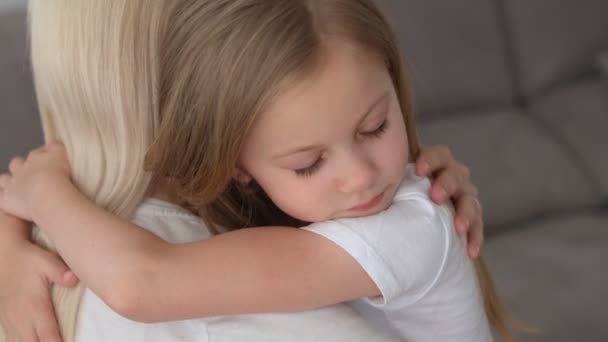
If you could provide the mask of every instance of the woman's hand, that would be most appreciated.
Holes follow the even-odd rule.
[[[41,200],[48,200],[45,195],[53,192],[48,190],[53,186],[62,182],[70,182],[70,167],[65,150],[62,144],[57,142],[53,142],[41,148],[31,151],[26,159],[18,157],[13,159],[9,165],[9,169],[10,173],[0,175],[0,209],[8,213],[28,221],[33,221],[33,213],[36,201]]]
[[[441,145],[422,146],[421,152],[416,162],[416,173],[420,176],[433,176],[430,196],[433,201],[440,204],[449,199],[453,201],[456,210],[455,225],[457,232],[462,235],[468,234],[468,250],[469,256],[475,258],[479,255],[483,239],[483,225],[482,208],[478,198],[478,189],[471,181],[469,168],[454,159],[448,147]]]
[[[75,276],[59,258],[31,243],[26,237],[29,230],[29,224],[16,218],[0,212],[0,321],[7,341],[34,342],[45,341],[60,342],[61,339],[50,294],[50,287],[52,283],[67,287],[75,286],[79,281]]]

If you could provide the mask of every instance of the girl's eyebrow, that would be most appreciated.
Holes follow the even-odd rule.
[[[287,156],[293,154],[301,153],[323,148],[323,146],[321,145],[307,145],[309,146],[298,147],[294,149],[279,154],[274,157],[274,159],[279,159]]]
[[[374,109],[388,97],[390,93],[387,89],[370,105],[366,112],[362,115],[360,120],[358,121],[358,125],[359,125],[372,113]]]
[[[361,116],[361,117],[356,125],[360,125],[373,111],[377,106],[389,96],[390,92],[387,90],[382,93],[369,107]],[[295,148],[290,150],[276,155],[272,159],[279,159],[287,156],[293,154],[300,153],[322,148],[322,145],[309,145]]]

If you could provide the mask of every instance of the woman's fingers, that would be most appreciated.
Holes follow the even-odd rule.
[[[57,256],[53,254],[46,251],[38,250],[42,254],[43,258],[40,258],[44,264],[41,268],[45,270],[45,274],[46,280],[50,283],[54,283],[59,285],[63,287],[72,287],[78,284],[79,280],[76,276],[61,259]]]
[[[480,253],[483,243],[483,220],[477,220],[472,225],[468,235],[468,253],[471,258],[475,258],[479,257]]]
[[[437,176],[433,182],[430,195],[433,200],[438,203],[444,203],[449,197],[456,197],[465,192],[468,185],[470,185],[470,170],[464,165],[455,160],[447,146],[441,145],[434,145],[430,146],[425,146],[421,148],[421,152],[416,162],[416,171],[419,176],[428,176],[432,175]]]
[[[454,159],[449,148],[444,145],[431,145],[429,146],[422,146],[420,150],[420,154],[416,162],[416,173],[420,176],[428,176],[438,171],[447,167]]]
[[[464,194],[471,194],[476,195],[474,187],[470,182],[470,172],[467,167],[457,163],[452,163],[436,177],[435,181],[431,189],[431,199],[437,203],[443,203],[450,198],[457,198],[456,199]]]
[[[471,257],[477,257],[479,254],[483,240],[483,217],[482,208],[476,195],[466,194],[456,203],[456,230],[461,235],[466,234],[468,238],[468,252]]]
[[[44,342],[39,340],[36,332],[33,326],[29,327],[26,331],[21,331],[18,333],[13,333],[10,331],[14,328],[10,327],[7,327],[5,332],[6,334],[6,341],[9,342],[17,341],[18,342]]]
[[[28,272],[27,277],[20,282],[10,296],[10,302],[6,297],[1,301],[0,322],[6,325],[5,332],[14,339],[7,339],[7,341],[13,341],[36,342],[41,341],[62,342],[61,335],[50,293],[52,282],[58,283],[62,276],[70,272],[57,256],[36,247],[25,247],[26,252],[32,258],[27,262],[33,269],[21,269],[22,272]],[[30,274],[35,270],[36,274]],[[69,284],[59,285],[64,286]]]
[[[55,316],[54,308],[52,302],[48,301],[43,301],[40,306],[37,314],[41,318],[37,320],[37,324],[35,327],[35,332],[37,339],[37,341],[62,342],[61,336]]]
[[[5,341],[10,342],[42,342],[47,340],[39,339],[34,322],[40,317],[40,311],[38,311],[38,307],[29,309],[31,308],[21,306],[16,310],[12,310],[7,313],[5,309],[0,311],[0,323],[2,326],[5,337]],[[29,312],[27,316],[24,315],[25,312]],[[53,341],[61,342],[61,339]],[[28,319],[24,319],[26,316]]]
[[[478,191],[471,181],[471,174],[469,168],[455,160],[447,146],[439,145],[421,146],[420,154],[416,162],[416,173],[420,176],[434,176],[430,192],[430,196],[433,201],[439,204],[444,203],[451,198],[456,210],[455,217],[455,228],[459,234],[468,236],[468,252],[471,257],[478,257],[483,239],[483,223],[482,210],[478,198]]]

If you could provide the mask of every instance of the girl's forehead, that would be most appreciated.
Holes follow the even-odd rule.
[[[275,146],[290,145],[295,141],[312,139],[311,135],[322,136],[331,135],[335,127],[344,127],[355,126],[372,104],[385,95],[394,94],[392,80],[382,59],[370,53],[362,53],[361,49],[350,44],[337,43],[330,47],[316,70],[299,81],[293,82],[285,87],[256,119],[246,143],[260,144],[263,148],[274,149]]]
[[[382,60],[375,55],[368,53],[354,45],[346,43],[336,43],[328,49],[323,58],[320,58],[317,67],[293,82],[288,83],[284,88],[274,99],[261,115],[283,115],[287,112],[298,112],[309,109],[320,110],[330,110],[334,107],[338,108],[356,105],[357,100],[365,100],[361,98],[383,84],[391,80],[389,73]],[[292,109],[288,111],[284,109]]]

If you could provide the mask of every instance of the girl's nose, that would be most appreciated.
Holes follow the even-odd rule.
[[[377,168],[371,159],[364,155],[353,154],[351,157],[345,159],[344,166],[337,178],[337,182],[338,190],[345,193],[360,192],[369,190],[372,187],[377,176]]]

